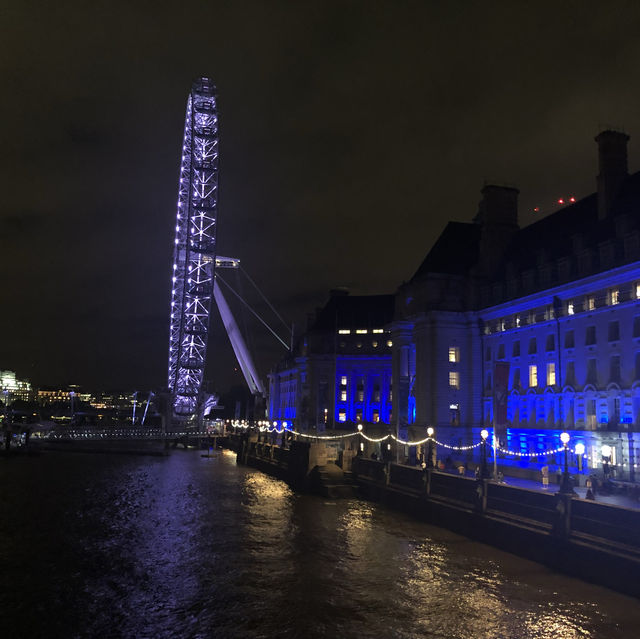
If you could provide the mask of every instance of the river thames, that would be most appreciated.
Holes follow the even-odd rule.
[[[634,637],[640,636],[640,606],[637,600],[550,571],[544,567],[412,519],[378,505],[353,499],[336,501],[294,493],[285,483],[234,463],[236,455],[226,452],[210,459],[193,450],[172,452],[168,457],[131,456],[49,452],[39,457],[0,458],[0,626],[4,637],[224,638],[315,637],[556,639]]]

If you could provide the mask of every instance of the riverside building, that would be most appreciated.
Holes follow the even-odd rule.
[[[559,434],[566,430],[571,434],[570,447],[583,444],[584,455],[571,455],[572,472],[583,476],[594,470],[611,469],[616,478],[635,482],[640,462],[640,173],[627,173],[627,134],[609,130],[596,136],[599,165],[597,191],[521,229],[518,222],[518,189],[487,183],[476,215],[469,223],[449,222],[411,279],[399,287],[394,298],[380,295],[376,307],[387,310],[374,321],[336,322],[336,296],[319,315],[324,320],[303,337],[300,354],[281,363],[271,376],[270,416],[295,420],[298,428],[345,423],[388,421],[401,438],[422,439],[431,425],[439,441],[455,446],[479,442],[481,428],[493,428],[500,445],[521,455],[507,455],[498,462],[521,476],[538,472],[542,465],[561,464],[561,456],[541,455],[560,446]],[[392,400],[375,406],[367,402],[372,396]],[[381,331],[377,349],[372,351],[373,330]],[[355,305],[364,298],[342,297]]]

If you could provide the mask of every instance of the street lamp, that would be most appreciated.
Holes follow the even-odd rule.
[[[574,447],[575,453],[578,459],[578,469],[579,473],[582,473],[583,467],[583,456],[585,452],[585,445],[582,443],[577,443]]]
[[[609,467],[609,463],[611,458],[611,447],[605,444],[601,447],[601,451],[603,467],[603,472],[605,481],[607,482],[610,471]]]
[[[480,434],[482,439],[481,444],[481,459],[480,478],[485,479],[489,477],[486,458],[486,444],[489,434],[487,429],[482,429]]]
[[[427,463],[427,468],[432,468],[433,466],[432,438],[434,433],[434,429],[432,427],[428,427],[427,430],[428,440]]]
[[[562,432],[560,436],[561,441],[564,447],[564,469],[559,490],[560,494],[570,495],[575,493],[571,484],[571,481],[568,469],[568,444],[571,436],[566,432]]]

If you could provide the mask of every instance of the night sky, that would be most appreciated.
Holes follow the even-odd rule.
[[[307,313],[325,302],[330,288],[347,285],[354,294],[391,293],[414,272],[448,220],[471,221],[486,179],[520,187],[520,225],[534,222],[533,206],[549,211],[558,197],[583,197],[594,190],[597,165],[595,134],[606,125],[622,128],[630,134],[630,171],[640,170],[640,9],[636,2],[399,2],[176,2],[55,2],[5,0],[0,6],[0,177],[2,184],[0,203],[0,369],[12,369],[37,385],[81,384],[87,388],[145,389],[166,384],[169,298],[178,171],[186,100],[193,78],[206,74],[218,85],[221,158],[218,253],[236,257],[284,317],[302,327]],[[207,375],[219,391],[242,381],[218,317],[214,312]],[[253,321],[247,318],[262,375],[285,351]],[[242,290],[260,313],[267,310],[245,282]]]

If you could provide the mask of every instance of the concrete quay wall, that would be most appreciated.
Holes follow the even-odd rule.
[[[640,598],[640,511],[502,484],[488,480],[480,480],[358,457],[352,463],[351,480],[357,484],[360,496],[400,510],[434,525],[441,526],[468,537],[530,559],[579,578]],[[311,485],[308,478],[316,463],[321,444],[291,441],[291,448],[287,449],[246,437],[235,443],[239,461],[287,481],[295,487],[309,489]]]

